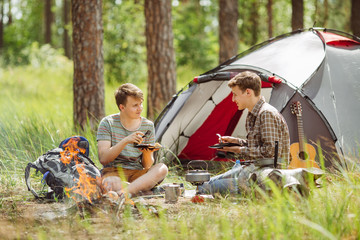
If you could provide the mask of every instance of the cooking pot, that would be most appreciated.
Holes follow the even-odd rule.
[[[191,163],[200,162],[202,162],[206,164],[206,170],[200,169],[199,169],[188,170],[187,174],[185,176],[185,180],[195,185],[199,185],[210,180],[210,173],[208,173],[207,168],[207,164],[205,161],[199,160],[193,160],[195,161],[190,161],[188,164],[188,169],[189,169],[189,165],[191,165]]]

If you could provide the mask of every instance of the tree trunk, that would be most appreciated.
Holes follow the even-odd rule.
[[[51,9],[53,4],[52,0],[45,0],[44,12],[45,28],[44,36],[44,40],[46,44],[51,44],[51,36],[52,36],[51,32],[51,28],[53,21],[53,14]]]
[[[238,10],[238,0],[220,0],[219,3],[219,43],[220,47],[219,56],[219,63],[222,63],[238,53],[238,46],[239,40],[237,23],[239,15]]]
[[[354,35],[360,37],[360,0],[352,0],[351,18],[351,29]]]
[[[4,0],[0,0],[0,49],[2,49],[4,44],[3,42],[4,36],[4,25],[3,21],[4,17],[3,19],[4,11]]]
[[[259,0],[252,0],[251,4],[251,8],[250,12],[251,18],[250,17],[252,25],[251,28],[251,45],[255,45],[256,44],[258,40],[259,24],[258,1]]]
[[[70,12],[70,0],[64,0],[63,3],[63,22],[64,26],[63,39],[63,44],[64,52],[65,56],[71,59],[71,41],[70,41],[68,28]]]
[[[8,3],[8,15],[7,13],[8,17],[8,20],[7,25],[11,25],[13,21],[12,18],[12,4],[11,0],[9,0]]]
[[[294,31],[298,29],[303,29],[303,25],[304,9],[303,0],[292,0],[292,30]]]
[[[176,91],[176,82],[175,55],[173,45],[172,18],[171,15],[171,1],[165,0],[145,0],[145,7],[144,7],[146,22],[146,37],[147,57],[148,79],[148,94],[147,98],[148,102],[147,115],[148,119],[155,119]]]
[[[80,126],[83,130],[88,120],[91,128],[95,129],[99,120],[104,117],[105,113],[104,108],[104,92],[103,67],[104,63],[103,58],[103,37],[102,14],[102,0],[77,0],[72,2],[73,45],[74,74],[73,87],[73,93],[74,97],[73,108],[74,126]]]
[[[271,38],[272,38],[273,34],[273,28],[272,24],[273,20],[272,10],[273,2],[272,0],[268,0],[267,5],[268,22],[268,37]]]
[[[329,5],[328,0],[324,0],[324,14],[323,23],[323,27],[327,27],[327,23],[329,18]]]

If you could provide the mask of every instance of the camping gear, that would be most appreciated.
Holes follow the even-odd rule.
[[[329,29],[312,28],[307,30],[299,30],[276,37],[257,45],[219,65],[215,68],[195,78],[171,100],[155,122],[156,132],[156,141],[160,142],[169,151],[163,151],[164,157],[171,159],[178,158],[183,165],[192,160],[203,160],[228,161],[217,156],[217,150],[208,147],[218,143],[218,133],[222,136],[230,136],[246,138],[245,123],[247,110],[240,111],[232,101],[232,95],[230,89],[227,85],[227,81],[240,72],[251,70],[259,75],[262,80],[262,94],[268,102],[280,111],[288,124],[291,144],[299,142],[299,136],[297,116],[291,113],[290,105],[296,102],[301,102],[303,130],[306,143],[312,145],[316,151],[315,160],[311,158],[321,167],[319,148],[320,147],[327,168],[340,158],[358,156],[359,152],[360,129],[358,125],[360,118],[360,104],[356,104],[360,95],[360,38],[349,34]],[[304,160],[299,156],[299,162]]]
[[[84,194],[83,198],[87,199],[91,202],[91,197],[99,192],[97,192],[96,180],[100,178],[101,176],[100,172],[93,162],[88,156],[89,152],[89,143],[86,138],[79,136],[74,136],[61,142],[58,148],[50,150],[41,156],[33,163],[28,163],[25,169],[25,181],[29,191],[37,198],[55,199],[54,198],[60,199],[64,197],[64,188],[77,193],[78,194]],[[35,175],[40,171],[43,176],[41,181],[45,187],[45,182],[51,189],[51,191],[39,192],[35,191],[31,184],[31,170],[32,168],[36,170]],[[94,191],[90,193],[87,191]],[[82,179],[85,182],[81,182]],[[82,186],[85,189],[81,189]]]
[[[210,173],[208,173],[206,161],[190,161],[187,168],[190,169],[191,166],[193,169],[194,163],[204,162],[206,166],[206,169],[196,169],[188,170],[188,171],[185,176],[185,180],[197,186],[202,184],[205,182],[210,180]]]
[[[209,198],[209,196],[203,195],[201,194],[200,189],[199,187],[210,180],[210,173],[208,173],[208,165],[205,161],[201,160],[195,160],[188,162],[187,167],[188,171],[185,176],[185,180],[196,186],[196,190],[195,195],[191,198],[191,202],[196,203],[204,203],[205,199],[206,198],[204,197]],[[205,167],[205,169],[199,167],[202,163]]]
[[[308,196],[311,189],[311,185],[317,187],[321,187],[321,179],[324,175],[326,173],[322,170],[314,167],[308,168],[286,169],[275,169],[271,168],[259,169],[255,170],[252,174],[246,178],[253,179],[259,187],[263,190],[267,192],[273,191],[268,183],[270,181],[274,183],[280,189],[287,189],[292,190],[304,196]],[[244,184],[243,179],[238,178],[238,184],[240,192],[244,192],[251,193],[251,183]]]
[[[181,194],[180,185],[178,184],[170,184],[165,186],[165,203],[176,203],[178,200],[178,198]]]

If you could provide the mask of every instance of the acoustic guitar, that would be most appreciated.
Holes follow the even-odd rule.
[[[307,168],[312,167],[319,168],[318,164],[315,161],[316,152],[315,148],[311,145],[305,142],[303,127],[302,116],[302,110],[301,103],[298,101],[295,102],[290,105],[292,114],[296,115],[297,119],[297,123],[299,139],[299,142],[298,142],[291,144],[290,149],[291,161],[289,165],[289,168]]]

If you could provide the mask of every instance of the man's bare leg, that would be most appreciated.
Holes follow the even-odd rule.
[[[152,189],[154,186],[165,178],[168,172],[168,169],[166,165],[162,163],[159,163],[151,167],[147,173],[141,176],[129,184],[127,188],[128,193],[133,194],[135,194],[141,191],[146,191]]]
[[[116,176],[110,176],[103,179],[102,184],[106,194],[107,192],[112,191],[113,191],[120,195],[123,193],[123,189],[126,187],[127,183],[122,181],[120,177]]]

